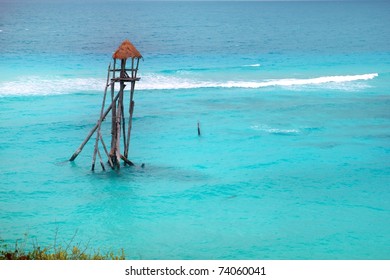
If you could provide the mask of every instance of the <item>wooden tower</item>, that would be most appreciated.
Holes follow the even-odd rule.
[[[142,57],[140,53],[132,44],[129,40],[124,40],[113,55],[113,66],[109,65],[108,69],[107,80],[104,92],[102,105],[99,118],[97,123],[80,146],[71,157],[69,161],[74,161],[95,132],[96,134],[95,143],[92,161],[92,171],[95,167],[96,158],[98,155],[103,171],[105,168],[99,148],[99,144],[101,144],[108,158],[108,162],[111,168],[115,169],[119,169],[121,160],[123,160],[125,165],[134,165],[128,158],[128,154],[129,150],[134,106],[134,95],[135,83],[141,79],[137,77],[139,62]],[[111,146],[109,152],[103,138],[101,127],[102,123],[111,111]],[[129,99],[126,98],[126,87],[129,89]],[[129,112],[128,122],[126,123],[125,113]],[[123,143],[121,146],[121,133],[123,137]],[[110,96],[106,93],[110,87]],[[116,85],[120,88],[116,91]],[[106,103],[110,105],[106,108]],[[131,58],[131,67],[129,64]],[[130,83],[130,89],[128,86]]]

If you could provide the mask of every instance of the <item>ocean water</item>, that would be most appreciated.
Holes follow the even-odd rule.
[[[49,246],[56,240],[65,244],[75,235],[74,241],[103,251],[123,248],[128,259],[390,259],[390,252],[390,22],[388,2],[114,2],[93,3],[80,1],[55,3],[54,2],[0,1],[0,238],[12,244],[27,233],[30,241]],[[136,87],[134,120],[129,158],[137,165],[116,171],[90,171],[93,148],[92,140],[74,162],[67,161],[98,120],[108,64],[117,46],[126,38],[132,41],[143,55]],[[103,134],[109,136],[109,124],[104,124]],[[197,134],[197,122],[201,127],[201,138]]]

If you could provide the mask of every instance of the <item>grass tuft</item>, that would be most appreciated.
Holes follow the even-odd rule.
[[[125,260],[125,254],[123,248],[117,253],[111,251],[106,253],[101,253],[99,249],[91,253],[87,245],[80,249],[80,244],[74,245],[73,242],[75,235],[74,235],[69,243],[64,246],[58,245],[55,238],[54,247],[41,247],[34,243],[31,249],[26,249],[28,237],[26,233],[24,240],[20,245],[17,240],[13,248],[3,240],[0,240],[0,260]]]

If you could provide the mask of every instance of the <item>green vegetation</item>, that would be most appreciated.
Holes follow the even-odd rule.
[[[87,245],[80,249],[80,244],[74,245],[73,242],[74,236],[66,246],[57,246],[55,241],[53,247],[44,247],[42,248],[34,243],[31,249],[26,249],[27,241],[27,234],[25,234],[25,239],[21,244],[15,243],[15,247],[5,243],[4,240],[0,240],[0,260],[124,260],[125,258],[124,250],[122,248],[117,255],[113,252],[102,253],[98,250],[91,253]]]

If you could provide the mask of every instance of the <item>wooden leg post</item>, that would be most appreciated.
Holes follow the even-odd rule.
[[[132,121],[134,109],[134,102],[133,100],[135,83],[134,80],[131,84],[130,98],[129,111],[128,132],[127,130],[127,142],[125,151],[124,155],[127,159],[128,158],[128,154],[130,143],[131,132],[132,126]]]
[[[125,119],[124,108],[123,101],[121,105],[122,119],[122,128],[123,140],[124,150],[126,153],[127,148],[126,133]],[[123,164],[126,165],[126,162]]]
[[[101,142],[105,152],[108,158],[108,162],[111,168],[114,168],[114,166],[111,159],[109,155],[109,153],[106,146],[101,134],[101,133],[99,134],[100,140]]]
[[[77,149],[69,160],[70,161],[74,161],[80,153],[86,144],[92,136],[98,127],[98,121],[97,123],[91,130],[85,139],[81,144],[78,149]],[[111,104],[107,109],[104,114],[103,117],[104,120],[105,118],[111,110],[113,104]],[[119,95],[118,95],[114,98],[114,102],[118,99]]]
[[[104,110],[106,98],[107,90],[109,86],[110,71],[111,65],[112,64],[109,64],[107,77],[106,86],[104,92],[103,100],[101,109],[100,116],[98,123],[98,127],[97,130],[95,143],[93,156],[92,167],[92,172],[94,169],[96,157],[96,153],[99,152],[98,149],[98,145],[100,132],[101,128],[101,124],[103,120]],[[101,161],[101,157],[100,155],[100,159]]]

